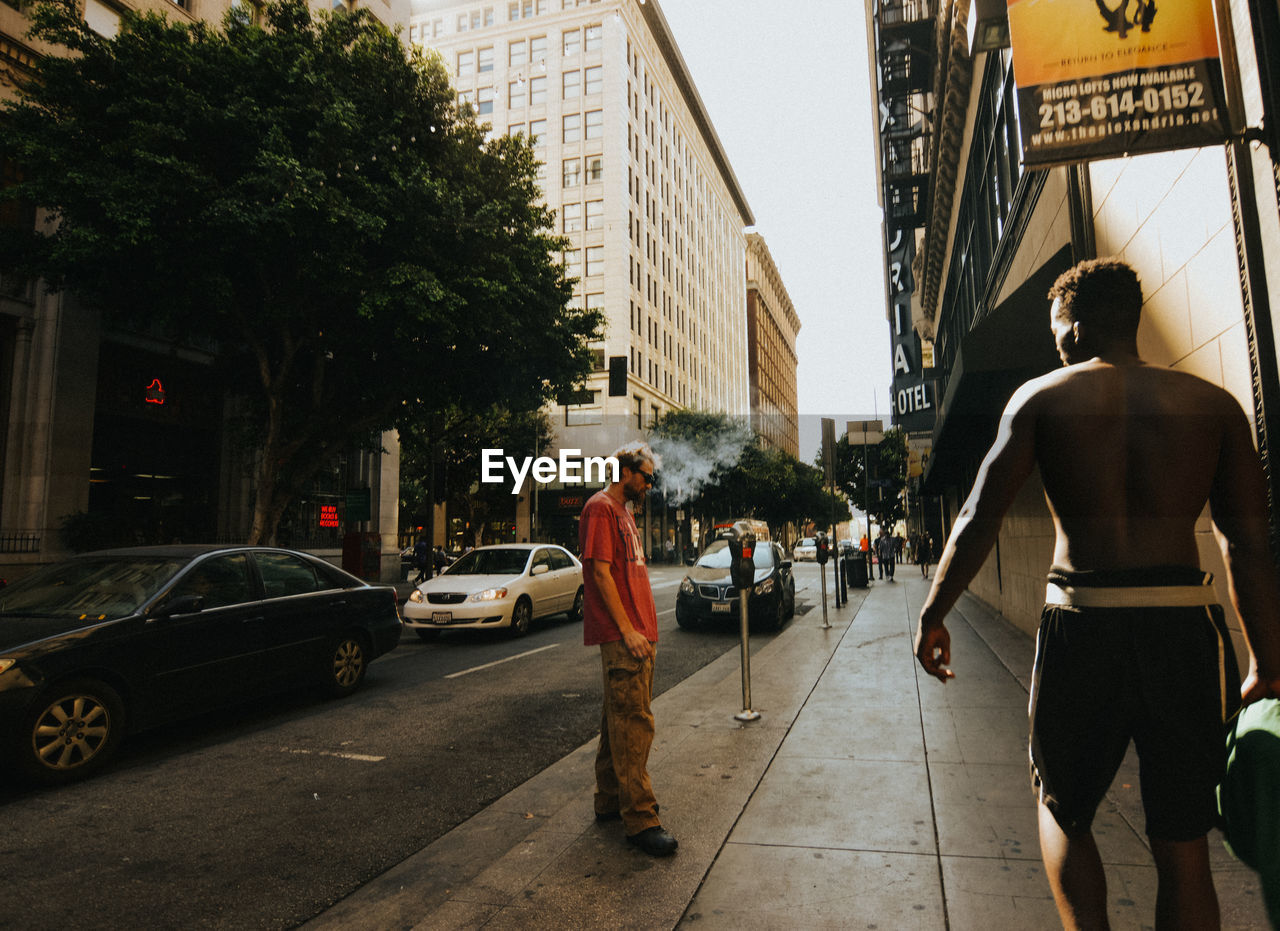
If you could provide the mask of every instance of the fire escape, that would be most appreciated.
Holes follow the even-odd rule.
[[[930,192],[934,42],[936,0],[880,0],[876,13],[877,63],[880,103],[880,138],[886,219],[891,230],[899,231],[924,226],[927,218]]]

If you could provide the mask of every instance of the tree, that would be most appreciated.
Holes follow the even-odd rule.
[[[651,429],[651,446],[664,458],[660,477],[670,503],[684,504],[700,515],[702,525],[709,528],[714,519],[760,518],[776,530],[787,523],[811,520],[823,525],[831,523],[832,515],[847,515],[847,503],[839,496],[834,496],[823,486],[822,473],[785,452],[767,447],[745,422],[725,414],[685,410],[668,412]]]
[[[0,238],[0,268],[74,290],[112,323],[214,344],[226,383],[243,389],[259,446],[251,542],[271,541],[290,499],[347,443],[439,406],[437,399],[464,393],[476,407],[501,402],[526,410],[581,381],[591,366],[586,341],[598,333],[600,314],[568,305],[573,288],[552,256],[564,246],[552,233],[554,213],[539,204],[534,152],[524,137],[486,139],[469,108],[459,109],[441,61],[411,51],[365,11],[312,17],[304,0],[269,2],[262,27],[233,10],[219,28],[125,11],[118,38],[104,38],[83,24],[73,0],[47,0],[34,7],[32,35],[68,48],[69,56],[43,58],[18,99],[0,108],[0,154],[17,162],[23,180],[6,194],[48,208],[50,221],[34,233]]]
[[[898,427],[892,427],[885,432],[881,442],[864,449],[861,444],[851,444],[845,435],[836,440],[834,467],[836,485],[858,509],[862,509],[865,504],[872,518],[882,526],[891,527],[905,516],[902,493],[907,481],[908,451],[906,433]],[[823,453],[819,452],[818,462],[822,461]]]
[[[481,455],[484,448],[501,448],[507,456],[517,459],[534,456],[549,447],[552,439],[551,423],[543,411],[516,411],[497,405],[478,411],[457,403],[429,418],[401,428],[401,510],[404,517],[422,516],[424,524],[430,522],[435,502],[447,501],[450,514],[462,515],[474,532],[490,520],[514,514],[517,498],[511,494],[509,480],[498,484],[476,483],[481,471]],[[468,539],[468,543],[479,543],[479,539]]]

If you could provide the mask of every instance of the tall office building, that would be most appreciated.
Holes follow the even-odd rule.
[[[798,458],[799,454],[796,339],[801,323],[765,241],[757,232],[747,235],[747,291],[748,347],[752,428],[771,446]]]
[[[542,189],[546,203],[556,210],[558,230],[571,242],[563,257],[569,275],[579,279],[574,299],[603,312],[606,323],[587,390],[554,408],[558,447],[599,455],[638,435],[665,411],[687,407],[746,417],[750,410],[745,288],[746,228],[755,221],[659,5],[653,0],[472,0],[413,0],[408,40],[438,50],[452,73],[460,100],[471,103],[493,132],[529,134],[543,164]],[[540,496],[528,516],[536,535],[568,539],[582,501],[581,490],[549,488]]]

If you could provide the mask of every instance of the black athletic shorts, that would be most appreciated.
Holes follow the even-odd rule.
[[[1066,607],[1046,604],[1038,634],[1030,706],[1030,754],[1033,781],[1042,800],[1068,835],[1088,830],[1132,739],[1140,760],[1140,782],[1148,837],[1170,841],[1192,840],[1206,833],[1217,822],[1215,790],[1225,767],[1224,722],[1239,704],[1239,677],[1220,605],[1188,607]],[[1139,572],[1050,573],[1049,582],[1077,588],[1208,584],[1209,577],[1197,569],[1169,567]]]

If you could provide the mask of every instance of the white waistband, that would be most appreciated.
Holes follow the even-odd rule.
[[[1045,601],[1046,605],[1077,607],[1119,608],[1203,606],[1215,604],[1219,601],[1211,585],[1109,587],[1061,586],[1050,581],[1047,585]]]

